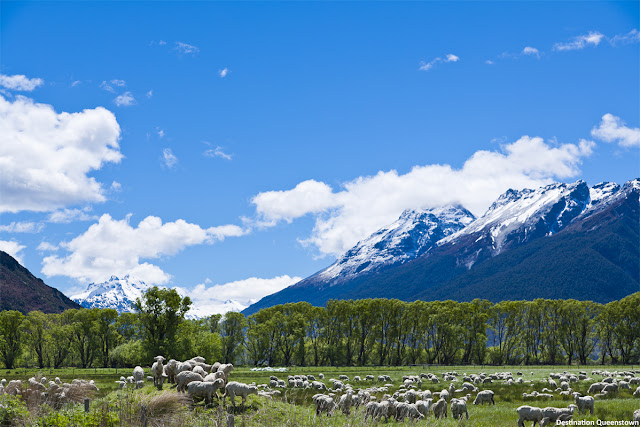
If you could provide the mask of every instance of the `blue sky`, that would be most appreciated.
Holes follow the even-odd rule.
[[[182,2],[1,2],[0,7],[0,177],[0,247],[15,254],[38,278],[70,295],[94,281],[131,273],[151,283],[181,287],[201,304],[221,308],[229,298],[244,305],[329,265],[341,252],[408,209],[460,202],[479,215],[505,189],[584,179],[591,185],[605,180],[623,183],[640,175],[639,3],[635,2]]]

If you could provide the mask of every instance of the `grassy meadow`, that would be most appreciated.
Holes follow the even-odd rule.
[[[348,417],[336,410],[330,418],[325,415],[317,417],[311,399],[316,391],[290,388],[283,389],[280,398],[269,399],[261,396],[249,396],[246,407],[232,409],[228,401],[226,410],[216,401],[209,407],[205,407],[204,402],[194,404],[185,395],[177,394],[172,384],[165,384],[162,391],[156,390],[149,382],[141,391],[130,388],[119,390],[116,382],[120,377],[131,375],[131,369],[72,369],[38,370],[22,368],[1,372],[0,378],[26,380],[32,376],[45,375],[49,380],[59,376],[63,381],[70,381],[74,378],[93,379],[101,392],[92,400],[89,413],[85,414],[83,405],[68,405],[56,412],[43,405],[29,408],[29,413],[13,421],[13,425],[52,426],[140,426],[142,406],[147,407],[148,425],[167,426],[226,426],[227,411],[235,413],[235,425],[250,426],[362,426],[374,424],[371,420],[365,421],[363,408],[353,410]],[[355,390],[382,383],[354,382],[352,377],[385,374],[390,376],[394,385],[390,395],[402,384],[402,376],[431,372],[439,375],[454,370],[460,375],[484,372],[488,374],[505,371],[522,372],[525,379],[533,383],[508,385],[498,382],[479,386],[479,389],[492,389],[495,393],[496,406],[468,404],[470,420],[456,421],[449,416],[446,420],[437,420],[432,416],[420,422],[405,421],[406,424],[437,426],[515,426],[517,422],[516,408],[521,405],[565,407],[573,401],[569,398],[540,401],[522,401],[522,392],[541,391],[547,384],[542,381],[552,372],[566,372],[577,373],[582,369],[590,374],[592,369],[600,369],[600,366],[585,367],[549,366],[522,367],[464,366],[439,367],[416,366],[410,367],[294,367],[285,372],[252,371],[247,367],[238,367],[231,375],[230,380],[260,384],[268,383],[271,374],[286,379],[287,375],[306,374],[325,374],[324,382],[330,385],[329,378],[338,378],[340,374],[348,375]],[[631,420],[633,411],[640,408],[640,399],[632,397],[632,390],[623,390],[616,397],[596,401],[594,415],[575,413],[573,420]],[[425,380],[421,389],[436,392],[448,387],[449,383],[434,384]],[[585,394],[592,381],[571,383],[572,390]],[[621,371],[639,368],[634,366],[621,367],[605,367],[605,369]],[[378,424],[397,424],[392,419]],[[596,381],[600,376],[592,376]]]

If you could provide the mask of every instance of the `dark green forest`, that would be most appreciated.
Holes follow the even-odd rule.
[[[260,366],[345,366],[439,364],[444,365],[487,364],[491,365],[544,364],[631,364],[640,362],[640,292],[604,305],[590,301],[562,300],[505,301],[497,303],[477,299],[470,302],[438,301],[405,302],[392,299],[331,300],[323,307],[315,307],[305,302],[285,304],[263,309],[248,317],[235,312],[194,320],[186,318],[192,301],[178,295],[176,291],[154,287],[133,305],[134,312],[119,314],[113,309],[70,309],[56,315],[33,311],[25,315],[17,311],[0,311],[0,366],[9,369],[26,367],[57,368],[65,366],[82,367],[126,367],[149,364],[157,354],[183,361],[199,354],[209,361]]]

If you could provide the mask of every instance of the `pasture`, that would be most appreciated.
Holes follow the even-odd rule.
[[[131,386],[121,390],[116,382],[120,377],[131,375],[132,369],[51,369],[39,370],[25,368],[0,371],[0,378],[27,380],[32,377],[60,378],[64,383],[76,378],[94,380],[100,391],[92,400],[89,412],[85,414],[83,404],[68,404],[56,411],[43,405],[29,408],[29,413],[15,421],[13,425],[54,426],[141,426],[142,411],[146,411],[148,426],[227,426],[227,412],[235,415],[235,425],[254,426],[362,426],[376,424],[387,425],[402,424],[393,420],[374,422],[365,419],[364,408],[352,409],[351,415],[345,415],[336,409],[329,418],[324,414],[318,416],[311,397],[318,392],[314,390],[288,387],[281,389],[281,395],[270,398],[253,395],[249,396],[245,407],[232,408],[228,399],[226,409],[215,398],[212,404],[207,406],[202,402],[194,403],[184,394],[176,393],[173,384],[165,383],[161,392],[147,382],[142,389],[136,390]],[[576,373],[586,371],[593,380],[571,383],[572,390],[586,395],[590,384],[603,377],[590,374],[593,369],[624,371],[640,369],[635,366],[591,366],[587,367],[539,366],[437,366],[389,367],[294,367],[285,372],[252,371],[247,367],[237,367],[228,379],[245,383],[268,384],[271,374],[286,380],[288,375],[314,375],[318,380],[320,372],[324,374],[324,383],[330,388],[330,378],[347,375],[354,390],[383,384],[364,380],[366,375],[390,375],[393,386],[386,392],[392,396],[403,384],[402,376],[433,372],[441,381],[438,385],[425,380],[419,389],[439,392],[451,383],[442,380],[442,373],[454,371],[460,375],[455,387],[462,385],[462,375],[483,372],[487,374],[509,371],[517,378],[516,372],[522,372],[525,383],[508,385],[503,381],[495,381],[491,384],[478,384],[479,390],[489,389],[495,392],[495,405],[472,405],[474,392],[468,406],[470,418],[456,421],[450,415],[445,420],[436,420],[432,415],[420,421],[405,421],[404,424],[436,426],[516,426],[518,418],[515,408],[522,405],[565,407],[573,402],[573,398],[568,396],[561,398],[556,391],[552,399],[543,401],[523,400],[522,394],[541,390],[548,385],[545,380],[551,372],[563,372]],[[630,421],[634,410],[640,408],[640,398],[633,397],[633,388],[595,402],[595,414],[574,414],[573,421],[587,420]],[[353,381],[354,376],[360,376],[364,381]],[[382,392],[375,395],[380,400]]]

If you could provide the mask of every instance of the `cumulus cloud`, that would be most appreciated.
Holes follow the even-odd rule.
[[[163,159],[164,163],[168,168],[172,168],[177,164],[178,160],[178,158],[173,154],[171,149],[170,148],[167,148],[163,149]]]
[[[51,105],[35,103],[29,98],[18,96],[12,102],[0,96],[0,134],[2,138],[0,151],[0,212],[37,211],[49,211],[72,204],[87,202],[101,202],[105,200],[103,185],[88,175],[91,171],[99,170],[105,163],[119,163],[123,156],[119,150],[120,128],[113,113],[101,107],[74,113],[57,113]]]
[[[581,35],[573,38],[572,41],[564,43],[555,43],[552,50],[559,51],[580,50],[585,48],[589,46],[598,46],[601,41],[605,36],[599,32],[593,31],[585,35]]]
[[[0,225],[0,232],[17,233],[39,233],[44,228],[44,224],[40,223],[30,222],[12,222],[7,225]]]
[[[58,246],[57,246],[45,241],[43,241],[38,245],[36,249],[39,251],[43,252],[48,251],[54,251],[58,250]]]
[[[90,214],[91,210],[91,207],[86,207],[82,209],[63,209],[55,211],[50,214],[48,218],[48,222],[55,223],[63,223],[65,224],[78,221],[90,221],[98,219],[98,217]]]
[[[623,121],[618,117],[608,113],[603,116],[600,124],[592,129],[591,134],[594,137],[606,142],[617,142],[620,147],[640,147],[640,128],[628,128]]]
[[[527,46],[523,49],[522,54],[523,55],[535,56],[538,58],[540,58],[539,50],[533,47]]]
[[[252,199],[257,213],[257,223],[264,226],[273,225],[280,221],[291,221],[305,215],[315,215],[315,226],[310,236],[300,243],[316,246],[320,254],[339,255],[381,227],[394,221],[406,209],[440,206],[453,203],[460,203],[477,215],[481,215],[498,196],[509,188],[535,188],[552,182],[554,178],[567,178],[577,175],[582,159],[592,153],[594,142],[582,140],[577,144],[550,145],[538,137],[524,136],[510,144],[503,145],[500,151],[478,151],[469,158],[460,169],[440,164],[416,166],[407,174],[399,174],[396,170],[378,172],[375,176],[363,176],[342,184],[342,191],[335,191],[327,184],[313,180],[303,181],[291,190],[261,192]]]
[[[421,61],[420,65],[419,70],[424,71],[428,71],[432,69],[435,65],[441,62],[455,62],[459,61],[459,57],[453,54],[447,54],[444,58],[438,57],[428,62]]]
[[[181,295],[185,295],[190,297],[193,303],[192,310],[200,316],[206,316],[218,313],[224,313],[228,311],[240,311],[264,297],[279,291],[300,281],[303,278],[284,275],[269,279],[266,279],[254,277],[242,280],[208,286],[209,280],[204,283],[196,285],[193,289],[188,289],[179,287],[175,288]]]
[[[168,283],[171,276],[156,265],[143,261],[174,255],[189,246],[212,243],[223,240],[227,237],[240,236],[246,232],[236,225],[225,225],[203,229],[199,225],[189,223],[181,219],[163,224],[160,218],[153,216],[148,216],[135,227],[130,225],[130,215],[121,220],[113,219],[109,214],[103,214],[98,222],[90,226],[87,231],[67,242],[60,242],[59,247],[69,252],[66,256],[52,255],[44,258],[42,273],[48,277],[55,276],[67,276],[82,282],[95,282],[104,281],[112,275],[122,276],[128,274],[139,278],[147,283],[160,285]]]
[[[23,266],[23,255],[21,252],[26,247],[13,240],[7,241],[0,240],[0,251],[5,252],[11,256]]]
[[[227,160],[232,160],[232,154],[228,154],[224,152],[222,147],[218,146],[214,149],[207,149],[203,154],[204,156],[214,158],[218,157]]]
[[[230,71],[228,68],[223,68],[225,69],[219,70],[219,76],[222,78],[226,77]]]
[[[2,74],[0,74],[0,86],[10,90],[21,91],[32,91],[38,87],[43,85],[44,81],[39,78],[34,78],[30,79],[24,75],[14,75],[10,76]]]
[[[128,91],[118,96],[114,99],[114,103],[119,107],[124,106],[129,106],[133,105],[137,102],[136,101],[131,92]]]
[[[180,42],[179,41],[175,43],[175,50],[176,50],[181,54],[195,54],[199,52],[199,48],[195,46],[186,43]]]

